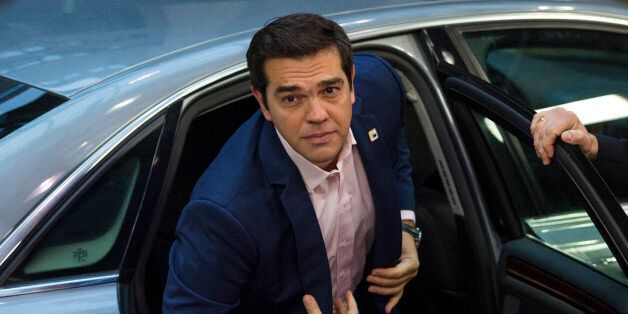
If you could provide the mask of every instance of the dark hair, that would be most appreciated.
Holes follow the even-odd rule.
[[[336,48],[341,61],[341,66],[348,79],[349,85],[352,89],[352,82],[351,75],[353,63],[353,59],[350,41],[342,28],[335,22],[318,15],[305,13],[297,13],[278,18],[265,26],[254,35],[249,46],[246,56],[251,79],[251,85],[262,94],[265,106],[267,104],[266,97],[266,90],[268,79],[264,72],[264,62],[270,58],[302,58],[314,55],[325,49]]]

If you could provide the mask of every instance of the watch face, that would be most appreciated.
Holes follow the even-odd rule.
[[[417,248],[418,248],[422,238],[422,232],[418,227],[416,228],[415,229],[416,233],[417,233],[415,237],[415,244]]]
[[[421,240],[422,236],[422,232],[420,228],[416,227],[412,227],[406,224],[402,224],[402,229],[407,232],[411,234],[414,238],[415,240],[415,244],[417,247],[418,249],[418,246]]]

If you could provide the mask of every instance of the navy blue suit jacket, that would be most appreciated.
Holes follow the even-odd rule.
[[[594,163],[613,192],[618,196],[624,197],[628,196],[628,139],[617,139],[602,135],[596,135],[598,142],[598,154]]]
[[[177,227],[177,238],[170,251],[170,267],[163,305],[164,312],[247,313],[305,313],[301,298],[305,293],[312,294],[318,302],[323,313],[332,313],[331,279],[325,246],[313,207],[301,176],[279,141],[273,125],[265,120],[259,110],[235,132],[199,181],[192,194],[190,203],[184,208]],[[375,242],[369,254],[365,275],[373,268],[394,266],[400,255],[401,244],[400,209],[414,209],[414,204],[409,155],[403,132],[402,120],[405,103],[405,92],[401,82],[391,66],[380,59],[369,55],[355,55],[356,72],[355,87],[356,96],[351,125],[369,182],[375,209]],[[382,312],[387,298],[376,296],[368,296]],[[375,127],[379,134],[379,139],[371,141],[367,132]]]

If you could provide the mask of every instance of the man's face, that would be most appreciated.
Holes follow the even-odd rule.
[[[328,170],[335,168],[338,156],[348,134],[352,115],[352,106],[355,100],[354,93],[341,66],[341,62],[338,51],[334,48],[321,51],[312,56],[301,59],[283,58],[268,59],[264,65],[264,71],[268,81],[266,92],[268,110],[264,105],[261,93],[253,88],[253,92],[260,106],[266,120],[272,121],[279,132],[294,150],[311,162],[323,169]],[[352,80],[354,74],[352,69]]]

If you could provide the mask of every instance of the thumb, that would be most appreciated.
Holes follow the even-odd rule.
[[[303,303],[306,310],[308,314],[320,314],[322,313],[314,297],[310,295],[305,295],[303,298]]]
[[[566,143],[573,145],[578,145],[582,151],[586,154],[591,148],[591,139],[587,135],[587,133],[577,130],[569,130],[571,131],[566,131],[561,134],[561,139]]]
[[[570,131],[566,131],[561,134],[561,140],[562,140],[566,143],[574,145],[579,145],[583,144],[585,137],[584,133],[580,131],[576,130],[568,130]]]

